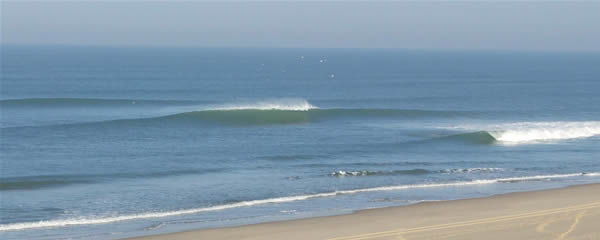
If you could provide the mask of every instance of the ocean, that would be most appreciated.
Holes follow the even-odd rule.
[[[600,182],[600,53],[359,49],[229,49],[124,47],[5,46],[1,48],[0,153],[0,239],[109,239],[347,213],[357,210],[444,200],[481,197],[510,192],[555,188],[569,185]]]

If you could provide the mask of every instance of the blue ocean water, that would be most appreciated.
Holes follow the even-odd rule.
[[[223,49],[27,46],[3,46],[1,51],[0,150],[0,238],[5,239],[107,239],[316,216],[348,213],[360,209],[411,204],[420,202],[488,196],[493,194],[551,188],[600,181],[600,55],[585,53],[328,49]]]

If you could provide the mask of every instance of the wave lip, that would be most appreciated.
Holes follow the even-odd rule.
[[[308,111],[312,109],[318,109],[318,107],[314,106],[304,99],[290,98],[285,99],[281,99],[268,101],[261,101],[253,103],[229,104],[218,106],[211,108],[203,109],[203,111],[219,111],[242,110],[273,110],[296,111]]]
[[[0,232],[52,227],[61,227],[77,225],[82,225],[101,224],[140,219],[158,218],[192,214],[236,208],[275,203],[281,203],[305,200],[314,198],[331,197],[338,195],[352,194],[368,192],[387,191],[402,190],[420,188],[454,187],[480,185],[499,183],[509,183],[527,181],[536,181],[549,179],[568,178],[582,176],[600,176],[600,172],[594,172],[590,173],[581,173],[559,174],[517,177],[477,180],[457,182],[404,185],[388,186],[348,190],[341,190],[330,192],[293,196],[272,198],[256,200],[244,201],[234,203],[201,208],[186,209],[167,212],[154,212],[99,218],[78,218],[32,222],[27,222],[7,224],[0,225]]]

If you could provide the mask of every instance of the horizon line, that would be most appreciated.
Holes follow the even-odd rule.
[[[391,51],[419,51],[454,52],[511,52],[534,53],[577,53],[600,54],[600,50],[583,50],[561,49],[537,49],[481,48],[412,48],[390,47],[324,47],[314,46],[310,47],[288,46],[218,46],[186,45],[146,44],[82,44],[62,43],[58,44],[54,43],[50,44],[38,43],[0,43],[0,47],[63,47],[86,48],[135,48],[158,49],[218,49],[222,50],[229,49],[233,50],[238,49],[245,49],[296,50],[378,50],[382,51],[386,50]]]

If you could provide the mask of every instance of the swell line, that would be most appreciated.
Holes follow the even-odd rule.
[[[209,168],[205,169],[192,169],[150,172],[125,172],[106,174],[72,175],[74,174],[54,175],[20,176],[21,177],[0,177],[0,192],[12,190],[24,190],[39,189],[63,186],[73,184],[80,184],[93,183],[111,180],[120,179],[154,178],[185,175],[204,174],[226,171],[222,168]]]

